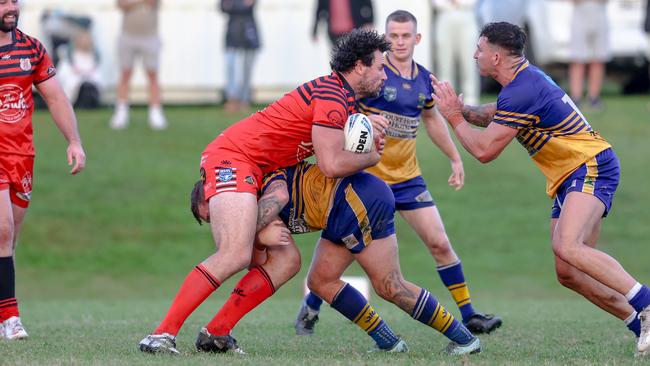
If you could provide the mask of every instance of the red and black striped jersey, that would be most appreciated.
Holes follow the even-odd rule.
[[[0,47],[0,153],[34,156],[32,122],[33,106],[32,85],[40,83],[54,76],[56,71],[43,45],[36,39],[27,35],[17,29],[12,32],[12,43]]]
[[[291,166],[313,155],[312,130],[313,125],[339,129],[343,128],[349,114],[356,112],[356,102],[353,90],[344,78],[336,72],[304,83],[264,109],[229,127],[222,134],[253,162],[257,164],[265,174],[277,169]],[[205,154],[219,145],[218,138],[206,147]]]

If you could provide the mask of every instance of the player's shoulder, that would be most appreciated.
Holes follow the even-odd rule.
[[[43,47],[42,43],[35,37],[29,35],[23,32],[19,29],[15,29],[15,39],[16,45],[21,46],[34,47],[38,49],[42,49]]]

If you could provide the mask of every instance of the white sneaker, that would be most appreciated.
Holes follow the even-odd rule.
[[[115,111],[111,119],[110,124],[110,128],[117,130],[121,130],[126,128],[129,124],[129,109],[128,105],[123,104],[119,104],[115,106]]]
[[[650,305],[641,311],[638,315],[641,323],[641,329],[639,338],[637,344],[637,350],[639,354],[643,355],[649,353],[650,349]]]
[[[156,130],[163,130],[167,128],[167,121],[163,112],[162,107],[158,106],[149,108],[149,125],[151,129]]]
[[[4,332],[4,337],[8,340],[13,340],[24,339],[28,337],[28,335],[23,326],[19,317],[13,316],[3,322]]]
[[[155,353],[166,353],[175,355],[180,353],[176,347],[176,337],[166,333],[158,335],[149,335],[142,339],[139,344],[139,348],[142,352]]]

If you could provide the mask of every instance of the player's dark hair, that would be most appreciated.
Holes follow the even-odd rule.
[[[191,211],[194,217],[201,226],[202,224],[202,220],[199,214],[199,204],[205,200],[204,198],[203,181],[199,179],[195,184],[191,192]]]
[[[386,25],[391,21],[400,23],[413,22],[417,30],[417,20],[415,16],[411,13],[407,11],[403,10],[397,10],[388,15],[386,19]]]
[[[369,66],[372,64],[374,53],[377,49],[382,53],[390,50],[390,43],[381,35],[376,30],[362,29],[355,29],[339,39],[331,54],[330,65],[333,71],[344,73],[353,69],[359,59],[364,65]]]
[[[506,22],[496,22],[485,25],[480,34],[481,37],[486,37],[489,43],[496,45],[509,51],[512,56],[523,56],[526,39],[527,38],[525,33],[519,26]]]

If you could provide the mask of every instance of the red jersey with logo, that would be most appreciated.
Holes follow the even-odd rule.
[[[12,32],[12,44],[0,47],[0,153],[34,156],[32,122],[33,106],[32,85],[40,83],[54,76],[56,72],[51,60],[44,47],[37,39],[30,37],[17,29]]]
[[[216,153],[218,149],[226,147],[231,150],[236,150],[261,169],[264,174],[296,164],[313,154],[312,129],[314,125],[331,128],[342,129],[350,113],[355,113],[356,107],[354,92],[344,78],[336,73],[314,79],[303,84],[266,108],[227,128],[220,136],[207,146],[204,155],[208,155],[212,152]]]

